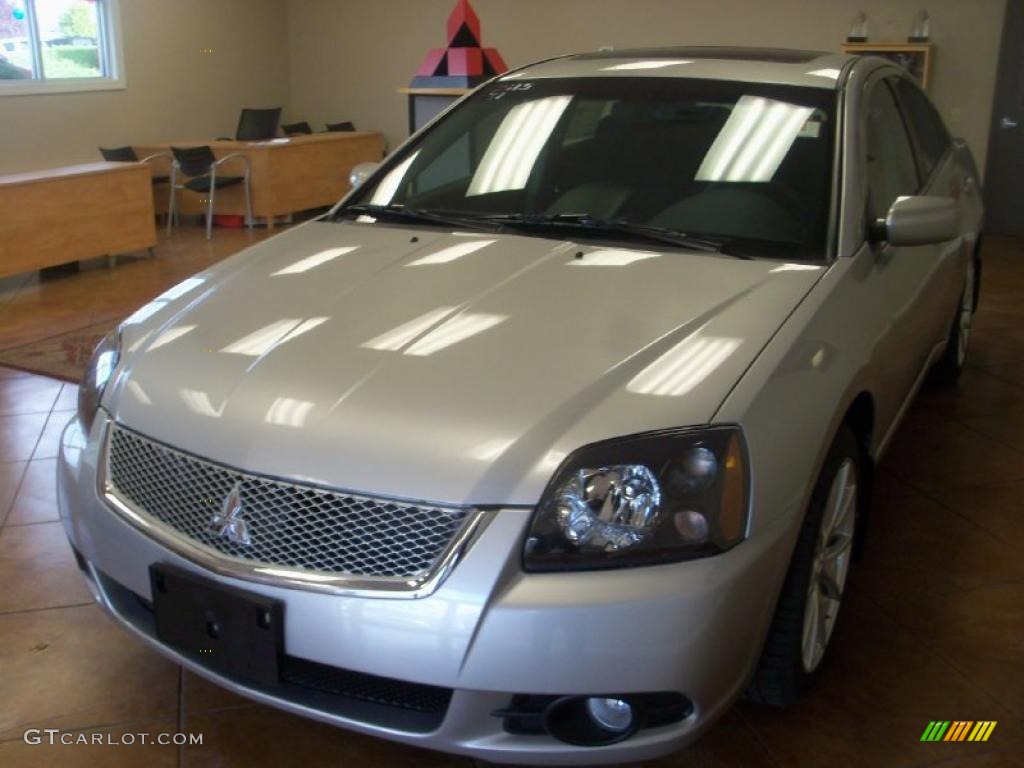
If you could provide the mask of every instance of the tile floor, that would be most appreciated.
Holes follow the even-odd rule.
[[[954,390],[921,392],[880,469],[868,548],[852,574],[849,595],[820,684],[797,709],[780,711],[740,703],[695,747],[650,766],[943,766],[947,768],[1024,765],[1024,467],[1024,242],[991,237],[987,243],[982,308],[977,317],[968,371]],[[53,482],[57,434],[74,410],[76,386],[0,368],[0,766],[61,766],[468,765],[470,761],[390,744],[292,717],[238,698],[180,670],[120,631],[94,606],[80,580],[57,518]],[[211,244],[188,231],[161,245],[157,260],[130,260],[114,269],[0,281],[0,345],[14,344],[128,312],[161,289],[263,235],[218,231]],[[203,732],[203,747],[29,746],[21,738],[30,726],[88,733]],[[990,741],[983,744],[922,744],[918,740],[929,719],[998,720]]]

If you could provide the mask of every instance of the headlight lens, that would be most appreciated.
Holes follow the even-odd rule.
[[[744,442],[738,426],[671,430],[602,442],[582,448],[569,456],[552,478],[536,511],[525,543],[524,566],[531,571],[604,568],[669,562],[718,554],[736,545],[746,537],[748,510],[748,473]]]
[[[78,416],[84,432],[89,433],[107,384],[119,361],[120,355],[120,331],[116,330],[104,338],[97,346],[93,353],[80,384],[78,398]]]

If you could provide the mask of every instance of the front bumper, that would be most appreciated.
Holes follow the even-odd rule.
[[[58,465],[58,496],[63,523],[97,600],[122,625],[163,654],[191,670],[243,696],[311,718],[393,740],[496,762],[594,764],[653,758],[690,743],[726,709],[742,689],[758,656],[791,547],[790,532],[781,527],[763,530],[742,545],[717,557],[680,564],[600,572],[524,574],[519,567],[519,548],[530,513],[520,509],[500,510],[437,591],[423,599],[382,599],[324,594],[217,576],[165,548],[137,530],[106,505],[97,492],[97,458],[105,416],[101,410],[88,440],[74,419],[64,431]],[[290,688],[263,687],[227,678],[159,643],[144,607],[150,596],[149,566],[155,563],[171,564],[230,586],[282,601],[286,609],[285,650],[289,658],[407,684],[451,689],[450,700],[435,722],[383,717],[361,708],[328,706],[323,698],[297,696]],[[625,741],[599,748],[571,746],[545,734],[510,734],[493,712],[508,708],[513,695],[611,695],[677,691],[693,704],[693,712],[678,723],[643,729]]]

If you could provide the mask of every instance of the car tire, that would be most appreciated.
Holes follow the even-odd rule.
[[[862,449],[851,426],[844,424],[833,441],[815,485],[758,665],[746,693],[747,698],[766,704],[783,707],[795,704],[818,674],[841,607],[853,552],[855,533],[861,519],[866,487]]]
[[[957,381],[963,369],[967,355],[972,320],[976,305],[978,291],[976,281],[979,270],[977,259],[972,257],[968,264],[968,271],[964,286],[950,330],[946,347],[942,355],[934,364],[929,374],[930,383],[939,386],[949,386]]]

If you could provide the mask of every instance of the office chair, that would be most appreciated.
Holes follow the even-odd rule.
[[[352,121],[344,121],[337,123],[326,123],[326,132],[352,132],[356,130]]]
[[[176,202],[177,190],[185,189],[208,194],[206,216],[206,238],[211,240],[215,195],[216,190],[240,184],[244,185],[246,208],[246,225],[252,229],[253,221],[250,187],[251,168],[248,157],[241,153],[232,153],[218,160],[210,147],[204,146],[184,148],[171,147],[175,162],[172,164],[170,199],[168,217],[168,235],[177,215]],[[217,176],[218,166],[231,159],[240,159],[244,161],[245,169],[244,176]],[[178,173],[187,178],[183,183],[178,183]]]
[[[104,160],[112,162],[141,162],[133,147],[129,146],[112,148],[98,148]],[[170,153],[161,152],[152,154],[141,159],[142,162],[148,163],[158,158],[174,162]],[[170,177],[163,175],[153,176],[152,181],[154,185],[168,182]]]
[[[312,134],[312,129],[309,123],[305,121],[303,121],[290,124],[281,124],[281,130],[286,136]]]
[[[251,141],[268,140],[276,137],[282,108],[262,109],[243,108],[241,112],[235,138],[239,140]]]

